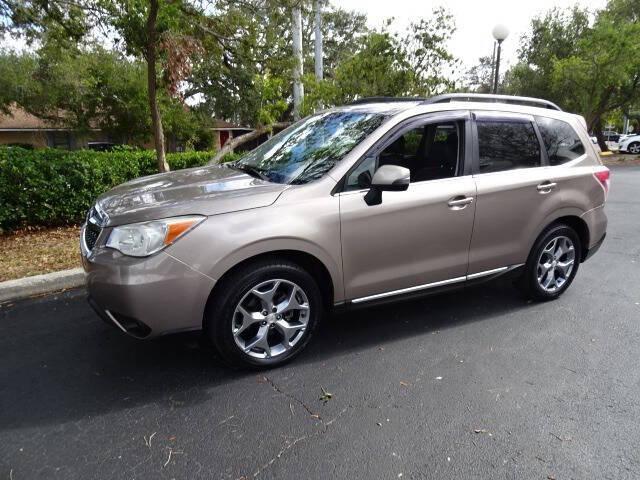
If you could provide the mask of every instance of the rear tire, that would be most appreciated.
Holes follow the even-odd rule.
[[[204,327],[205,333],[224,362],[236,367],[259,369],[277,367],[293,359],[304,349],[314,333],[319,322],[324,315],[324,304],[320,289],[311,275],[295,263],[285,260],[271,259],[249,264],[239,269],[223,280],[206,309]]]
[[[581,257],[582,249],[579,237],[572,228],[564,224],[554,224],[547,228],[537,239],[529,255],[523,274],[516,284],[526,297],[538,301],[547,301],[556,299],[569,287],[577,273]]]

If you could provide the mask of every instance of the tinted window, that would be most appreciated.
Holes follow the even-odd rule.
[[[550,118],[536,116],[536,121],[540,130],[548,155],[550,165],[559,165],[570,161],[577,158],[585,153],[585,148],[580,139],[572,127],[566,122]]]
[[[451,177],[456,175],[458,164],[460,148],[460,125],[454,122],[432,123],[409,130],[384,149],[379,155],[378,166],[389,164],[402,166],[409,169],[411,173],[411,182],[417,182]]]
[[[481,120],[477,124],[479,148],[480,173],[486,173],[523,168],[537,167],[541,165],[540,145],[533,126],[530,122],[520,122],[491,120],[487,121]]]
[[[279,183],[298,184],[306,183],[321,177],[370,134],[382,124],[386,117],[377,113],[338,111],[324,113],[307,118],[280,132],[241,159],[235,166],[240,169],[248,167],[270,181]]]
[[[368,188],[375,171],[379,167],[383,165],[396,165],[404,167],[410,170],[411,182],[418,182],[452,177],[456,175],[461,166],[460,159],[462,155],[461,143],[464,122],[447,122],[437,123],[433,122],[406,130],[375,157],[367,157],[349,174],[346,180],[345,190],[351,190]]]

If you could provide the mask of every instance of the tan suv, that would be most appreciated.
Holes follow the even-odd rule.
[[[367,99],[312,115],[279,133],[235,163],[191,169],[137,179],[101,195],[89,213],[81,235],[81,247],[91,304],[102,318],[134,337],[151,337],[179,331],[202,329],[224,359],[236,364],[258,367],[278,365],[296,356],[308,342],[322,318],[336,306],[351,308],[460,286],[511,272],[524,292],[537,301],[555,299],[569,287],[581,263],[597,250],[605,236],[607,221],[604,208],[610,177],[592,146],[581,117],[563,112],[551,102],[531,98],[455,94],[426,99]]]

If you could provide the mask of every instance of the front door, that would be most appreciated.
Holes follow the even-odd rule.
[[[357,302],[464,281],[468,266],[468,253],[474,219],[476,187],[470,172],[470,128],[468,114],[463,112],[457,116],[439,116],[410,121],[404,126],[396,129],[348,173],[340,199],[341,232],[345,289],[346,298]],[[411,184],[406,192],[383,192],[381,205],[368,206],[364,200],[368,182],[377,168],[385,164],[396,164],[411,169]]]

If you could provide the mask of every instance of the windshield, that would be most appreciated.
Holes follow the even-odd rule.
[[[267,180],[278,183],[301,184],[320,178],[372,132],[379,127],[386,117],[377,113],[339,111],[324,113],[310,117],[288,128],[250,152],[235,164],[236,168],[254,171]]]

